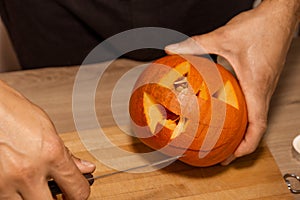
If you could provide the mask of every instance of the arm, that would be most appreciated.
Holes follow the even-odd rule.
[[[276,87],[281,72],[284,65],[286,55],[288,51],[296,26],[299,21],[300,11],[300,0],[265,0],[257,7],[249,11],[239,14],[232,19],[224,26],[214,31],[207,34],[192,37],[192,38],[177,44],[168,46],[165,49],[167,53],[192,54],[200,54],[199,50],[193,45],[194,41],[202,46],[209,53],[220,55],[224,57],[230,62],[234,69],[243,91],[247,102],[249,125],[243,140],[233,155],[223,162],[222,164],[226,165],[236,158],[252,153],[257,147],[266,129],[267,123],[267,115],[271,97]]]
[[[72,156],[70,152],[64,146],[48,116],[38,107],[30,102],[20,94],[1,81],[0,82],[0,162],[0,199],[31,199],[36,200],[41,199],[53,199],[49,190],[47,183],[49,178],[53,178],[65,193],[68,199],[86,199],[89,194],[89,184],[81,174],[82,173],[92,172],[95,168],[93,164],[82,161]]]

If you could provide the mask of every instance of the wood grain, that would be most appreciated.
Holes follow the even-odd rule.
[[[280,169],[282,174],[289,173],[293,173],[300,174],[300,162],[292,155],[292,141],[294,137],[300,134],[300,61],[300,39],[294,39],[287,58],[286,63],[279,81],[278,86],[273,96],[270,107],[268,131],[265,136],[265,139]]]
[[[191,167],[179,161],[173,163],[165,168],[152,172],[136,174],[130,173],[123,173],[100,179],[93,184],[90,199],[124,200],[141,199],[203,199],[210,200],[223,199],[230,199],[234,200],[239,199],[293,199],[286,187],[275,162],[267,147],[263,143],[254,154],[240,159],[229,166],[225,167],[221,166],[216,166],[204,168]],[[97,169],[94,175],[99,175],[115,171],[108,168],[99,162],[87,151],[80,141],[76,132],[62,134],[61,136],[65,143],[75,155],[88,160],[91,160],[97,164]],[[119,147],[129,151],[138,153],[149,150],[142,144],[136,149],[138,141],[132,140],[130,136],[125,136],[117,127],[112,127],[103,129],[105,133],[111,140],[115,144]],[[135,148],[129,142],[133,141]]]

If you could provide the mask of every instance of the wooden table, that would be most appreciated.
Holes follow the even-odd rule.
[[[269,127],[264,139],[255,153],[237,160],[228,167],[216,166],[205,168],[197,168],[186,165],[178,161],[161,170],[140,174],[124,173],[102,179],[96,182],[92,187],[91,199],[211,199],[288,199],[293,199],[299,197],[291,195],[282,178],[283,173],[300,173],[300,163],[292,156],[291,145],[292,140],[300,131],[300,94],[298,88],[300,84],[300,57],[298,56],[300,48],[300,40],[298,39],[293,42],[282,77],[273,98],[270,111]],[[95,162],[97,166],[96,175],[114,171],[95,159],[85,148],[81,142],[75,128],[72,113],[72,90],[78,67],[62,67],[58,68],[52,68],[4,73],[0,74],[0,78],[21,92],[32,101],[44,109],[49,114],[66,145],[78,156]],[[129,151],[136,152],[147,148],[134,139],[124,134],[113,122],[110,109],[110,95],[116,80],[128,70],[143,63],[122,59],[114,62],[101,80],[107,86],[101,89],[101,83],[96,94],[96,109],[105,133],[113,143]],[[98,67],[103,67],[107,63],[100,63]]]

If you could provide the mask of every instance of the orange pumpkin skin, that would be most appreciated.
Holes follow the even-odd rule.
[[[247,125],[247,111],[244,96],[238,83],[234,76],[220,65],[216,64],[204,57],[174,55],[161,58],[148,66],[139,77],[133,89],[129,105],[129,112],[131,117],[133,130],[136,136],[146,145],[165,154],[173,156],[180,154],[185,154],[179,160],[194,166],[210,166],[221,162],[231,155],[240,143],[243,138]]]

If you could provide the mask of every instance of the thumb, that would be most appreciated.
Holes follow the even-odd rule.
[[[191,37],[181,42],[169,45],[165,47],[165,50],[167,54],[193,54],[197,55],[204,54],[218,54],[219,52],[219,45],[213,33],[207,33],[209,34],[200,35]]]
[[[73,155],[71,151],[66,147],[65,148],[66,150],[72,159],[74,163],[75,163],[77,167],[81,172],[81,173],[85,174],[83,173],[90,173],[94,172],[95,168],[96,168],[95,164],[92,163],[88,161],[80,159]]]
[[[86,173],[92,173],[95,169],[96,168],[95,164],[92,163],[88,161],[84,160],[78,158],[73,155],[72,154],[72,158],[74,162],[79,169],[83,174]]]

